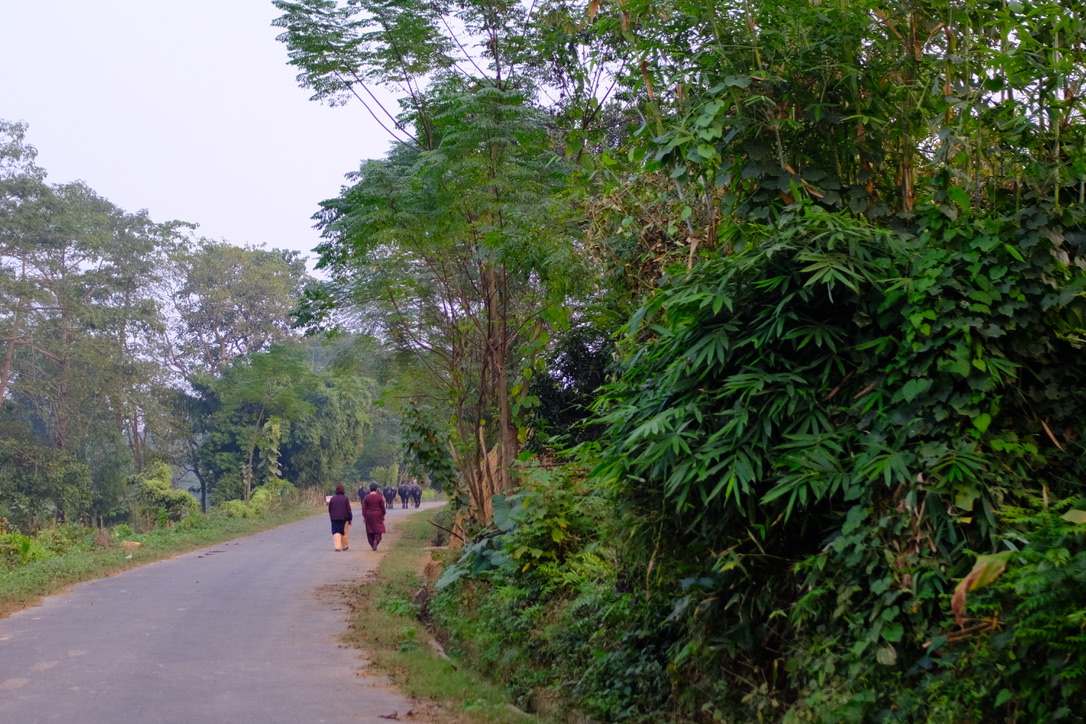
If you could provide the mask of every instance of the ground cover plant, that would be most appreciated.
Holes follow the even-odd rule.
[[[424,599],[419,592],[426,587],[422,569],[434,558],[425,548],[434,540],[436,528],[430,523],[441,510],[429,510],[415,514],[397,526],[399,536],[382,558],[372,579],[340,587],[353,608],[353,620],[344,641],[365,650],[367,657],[380,672],[389,675],[399,690],[410,696],[422,699],[413,715],[425,720],[455,724],[473,722],[504,724],[541,720],[510,708],[503,688],[490,682],[481,674],[460,667],[438,653],[430,642],[431,635],[420,618]]]

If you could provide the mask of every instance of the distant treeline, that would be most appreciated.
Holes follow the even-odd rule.
[[[306,339],[292,328],[290,315],[310,278],[297,252],[236,246],[195,236],[192,223],[156,223],[144,212],[126,213],[81,183],[48,184],[22,123],[0,121],[0,516],[16,529],[31,532],[53,521],[106,523],[127,522],[144,476],[155,461],[168,463],[176,485],[191,488],[204,503],[248,498],[256,486],[285,476],[299,486],[334,483],[345,475],[344,466],[357,461],[364,436],[373,429],[370,408],[376,389],[356,366],[338,364],[336,347]],[[359,340],[340,339],[338,350]]]

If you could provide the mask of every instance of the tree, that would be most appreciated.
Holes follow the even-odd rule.
[[[266,351],[272,345],[298,338],[291,330],[289,314],[308,279],[303,260],[293,251],[238,247],[230,244],[200,239],[194,247],[182,240],[170,250],[169,261],[171,272],[164,294],[169,298],[171,322],[166,341],[168,364],[184,378],[201,371],[218,376],[235,357]]]
[[[4,413],[65,455],[71,454],[91,467],[90,504],[79,507],[81,514],[113,515],[123,500],[123,478],[143,465],[146,449],[145,419],[158,407],[152,384],[158,369],[149,350],[157,327],[158,307],[153,295],[158,249],[173,232],[173,225],[156,225],[143,214],[127,215],[82,184],[46,185],[44,171],[33,164],[34,150],[22,141],[26,125],[2,122],[0,132],[4,135],[0,202],[0,327],[4,330],[0,398],[4,400]]]
[[[26,124],[0,122],[0,438],[11,469],[3,485],[4,507],[29,526],[39,525],[40,516],[23,511],[26,500],[59,519],[121,520],[127,513],[127,480],[157,459],[192,466],[207,490],[207,473],[195,455],[200,445],[195,430],[197,407],[209,414],[218,408],[190,396],[190,386],[208,390],[214,377],[197,378],[197,373],[222,374],[234,360],[269,351],[274,343],[299,338],[290,328],[289,312],[307,275],[297,253],[237,247],[201,240],[193,245],[185,222],[155,223],[145,213],[127,214],[83,184],[47,185],[45,172],[34,164],[35,150],[25,142]],[[223,400],[237,415],[257,404],[255,416],[240,436],[243,464],[234,467],[235,474],[279,474],[279,446],[289,430],[281,415],[298,416],[276,394],[236,372]],[[264,359],[243,363],[260,375]],[[304,366],[284,374],[308,373]]]
[[[208,494],[234,462],[206,455],[206,448],[216,443],[199,438],[207,429],[206,418],[220,408],[213,381],[216,376],[226,375],[231,361],[266,352],[274,345],[296,341],[299,335],[291,330],[289,314],[308,279],[304,264],[295,252],[236,247],[226,243],[200,239],[194,244],[181,237],[166,246],[166,269],[159,293],[166,303],[167,322],[160,338],[159,357],[174,376],[173,385],[190,385],[195,391],[195,397],[185,392],[171,395],[166,407],[188,433],[175,458],[197,477],[201,490],[201,503],[206,507]],[[239,493],[247,488],[238,478]],[[242,468],[234,468],[234,474],[240,475]],[[273,424],[267,432],[273,433],[277,427]]]
[[[373,384],[364,378],[316,367],[312,359],[313,348],[277,345],[265,352],[233,360],[220,377],[198,376],[194,379],[202,411],[197,460],[207,485],[201,495],[210,494],[215,502],[233,498],[248,498],[253,488],[270,480],[285,478],[301,488],[323,486],[343,480],[346,466],[355,461],[370,425],[370,410],[374,397]]]
[[[634,308],[620,337],[615,375],[598,405],[601,445],[582,447],[599,508],[601,533],[584,548],[582,568],[532,572],[516,555],[543,560],[560,548],[565,509],[555,494],[531,509],[521,495],[468,549],[455,575],[486,570],[469,589],[477,608],[510,614],[488,621],[542,661],[583,653],[578,666],[551,670],[599,720],[967,721],[1057,719],[1084,706],[1073,611],[1082,551],[1082,348],[1086,204],[1083,154],[1086,23],[1077,4],[1033,4],[746,2],[728,2],[589,2],[584,13],[626,65],[619,95],[630,103],[617,118],[641,117],[628,135],[594,136],[580,159],[600,197],[584,202],[591,251],[619,287],[610,309]],[[421,406],[404,418],[405,434],[438,448],[446,443]],[[574,639],[530,635],[539,620],[569,620],[594,608],[604,613],[562,631]],[[389,219],[404,213],[403,182],[385,186]],[[601,550],[612,557],[616,570],[593,573]],[[993,577],[993,560],[1007,564],[1006,577],[989,592]],[[398,300],[406,310],[426,299],[425,289]],[[583,469],[566,470],[567,492],[582,482]],[[498,67],[503,46],[479,53]]]
[[[526,380],[536,366],[550,326],[562,321],[577,258],[573,227],[565,223],[569,208],[558,197],[572,169],[555,150],[546,114],[534,105],[535,90],[525,36],[516,29],[527,19],[523,8],[511,3],[467,3],[455,13],[474,49],[450,31],[452,20],[429,6],[410,12],[377,3],[339,8],[334,2],[276,3],[286,14],[278,21],[303,85],[315,89],[315,98],[339,101],[344,95],[365,93],[367,82],[389,83],[405,90],[404,114],[392,117],[400,140],[385,159],[364,163],[340,198],[325,202],[319,219],[327,240],[319,247],[321,268],[329,269],[334,283],[310,294],[310,312],[331,306],[365,309],[363,317],[402,348],[414,350],[429,374],[428,403],[454,421],[450,450],[478,523],[489,522],[491,495],[512,486],[514,462],[521,448],[520,409],[528,398]]]
[[[236,359],[217,377],[196,378],[199,394],[211,411],[199,430],[202,434],[197,452],[200,467],[212,477],[212,492],[217,500],[236,498],[248,499],[255,484],[260,483],[260,472],[278,478],[279,454],[258,457],[258,452],[278,449],[288,425],[313,414],[315,407],[304,399],[317,383],[303,350],[296,347],[274,346],[267,352]]]
[[[348,482],[345,473],[347,466],[356,461],[371,428],[371,408],[376,393],[371,382],[362,378],[325,373],[321,375],[320,383],[307,395],[306,401],[321,412],[292,424],[282,446],[283,476],[299,487],[327,487],[334,482]]]

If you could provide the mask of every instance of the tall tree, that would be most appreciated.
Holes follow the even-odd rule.
[[[374,396],[373,384],[361,377],[317,368],[305,347],[276,345],[266,352],[235,359],[218,378],[203,374],[194,378],[202,413],[199,428],[198,462],[207,485],[201,495],[217,501],[233,498],[247,498],[254,487],[273,478],[284,478],[301,487],[323,486],[343,480],[344,470],[357,456],[370,424],[369,412]]]
[[[177,242],[168,256],[171,273],[164,295],[169,298],[170,324],[166,335],[168,363],[183,378],[202,371],[218,376],[233,358],[264,351],[271,345],[296,339],[298,335],[291,331],[289,315],[308,277],[298,252],[244,247],[201,239],[194,244],[186,240]]]
[[[327,240],[320,247],[321,267],[329,270],[335,281],[311,296],[314,307],[330,304],[366,310],[363,316],[404,348],[416,351],[423,368],[430,370],[429,396],[437,409],[445,409],[455,428],[451,450],[478,522],[490,520],[490,496],[513,485],[512,469],[523,439],[518,413],[527,396],[526,378],[535,367],[549,326],[561,320],[576,258],[575,233],[559,195],[571,171],[549,135],[549,116],[535,104],[539,57],[528,52],[526,9],[513,2],[467,2],[450,16],[429,5],[410,13],[379,3],[340,6],[323,1],[275,4],[286,13],[278,21],[303,85],[314,89],[317,99],[338,100],[353,93],[380,114],[364,96],[368,82],[388,83],[404,91],[404,113],[392,116],[399,142],[385,159],[365,163],[340,198],[326,202],[319,218]]]
[[[357,460],[372,426],[372,405],[377,394],[371,381],[361,378],[326,372],[320,375],[320,381],[306,396],[305,400],[320,413],[292,424],[280,447],[283,460],[282,476],[300,487],[321,487],[328,489],[335,482],[349,483],[346,472],[349,465]]]

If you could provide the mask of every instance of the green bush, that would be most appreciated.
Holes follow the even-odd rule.
[[[185,531],[209,528],[210,522],[208,516],[200,514],[189,516],[181,520],[175,527],[178,531]]]
[[[36,537],[37,541],[50,552],[61,555],[75,549],[86,548],[88,539],[86,531],[83,527],[71,524],[64,524],[41,530]]]
[[[0,565],[9,570],[14,569],[34,561],[43,560],[54,557],[56,554],[50,551],[37,540],[29,536],[12,532],[0,534]]]
[[[11,570],[34,561],[45,560],[77,550],[90,548],[87,531],[79,526],[64,524],[41,530],[33,537],[14,532],[0,533],[0,566]]]
[[[154,517],[160,526],[179,521],[190,515],[199,512],[199,501],[187,491],[174,488],[172,484],[172,476],[169,466],[160,461],[155,461],[143,472],[130,478],[130,484],[136,488],[136,499],[140,505],[154,512]]]
[[[1035,499],[1030,507],[1004,509],[1001,516],[1009,528],[1004,553],[979,557],[973,571],[985,575],[972,585],[960,585],[954,597],[961,604],[959,620],[947,620],[931,641],[928,654],[919,663],[931,672],[896,712],[886,718],[887,722],[918,721],[926,711],[940,711],[939,721],[954,722],[1018,721],[1043,722],[1080,721],[1086,708],[1086,587],[1086,511],[1073,509],[1071,500],[1050,504]]]
[[[250,497],[249,504],[255,516],[265,516],[269,511],[279,509],[284,505],[294,500],[297,496],[297,490],[290,482],[280,479],[274,479],[257,488]]]
[[[215,510],[225,516],[235,518],[251,518],[256,517],[256,513],[252,507],[243,501],[239,500],[228,500],[219,504]]]
[[[113,540],[116,541],[132,539],[136,534],[132,527],[127,524],[122,523],[115,526],[111,529],[110,534]]]
[[[468,659],[478,669],[495,672],[525,707],[537,691],[558,688],[567,696],[589,670],[598,672],[600,681],[616,672],[592,667],[594,646],[605,647],[623,635],[609,628],[610,617],[625,596],[615,593],[615,562],[603,542],[611,537],[603,521],[607,514],[605,501],[585,490],[579,477],[570,471],[528,467],[521,470],[522,487],[511,495],[494,497],[494,527],[464,547],[457,562],[446,568],[428,608],[436,626],[445,634],[450,652]],[[610,710],[602,704],[591,709],[597,713]],[[598,681],[594,679],[583,688],[587,693]]]
[[[273,494],[263,488],[259,488],[252,493],[248,505],[254,517],[260,517],[267,514],[272,507],[274,500]]]
[[[280,506],[285,503],[290,502],[298,498],[299,492],[297,487],[288,481],[280,478],[275,478],[264,483],[257,491],[264,491],[268,495],[274,506]]]

